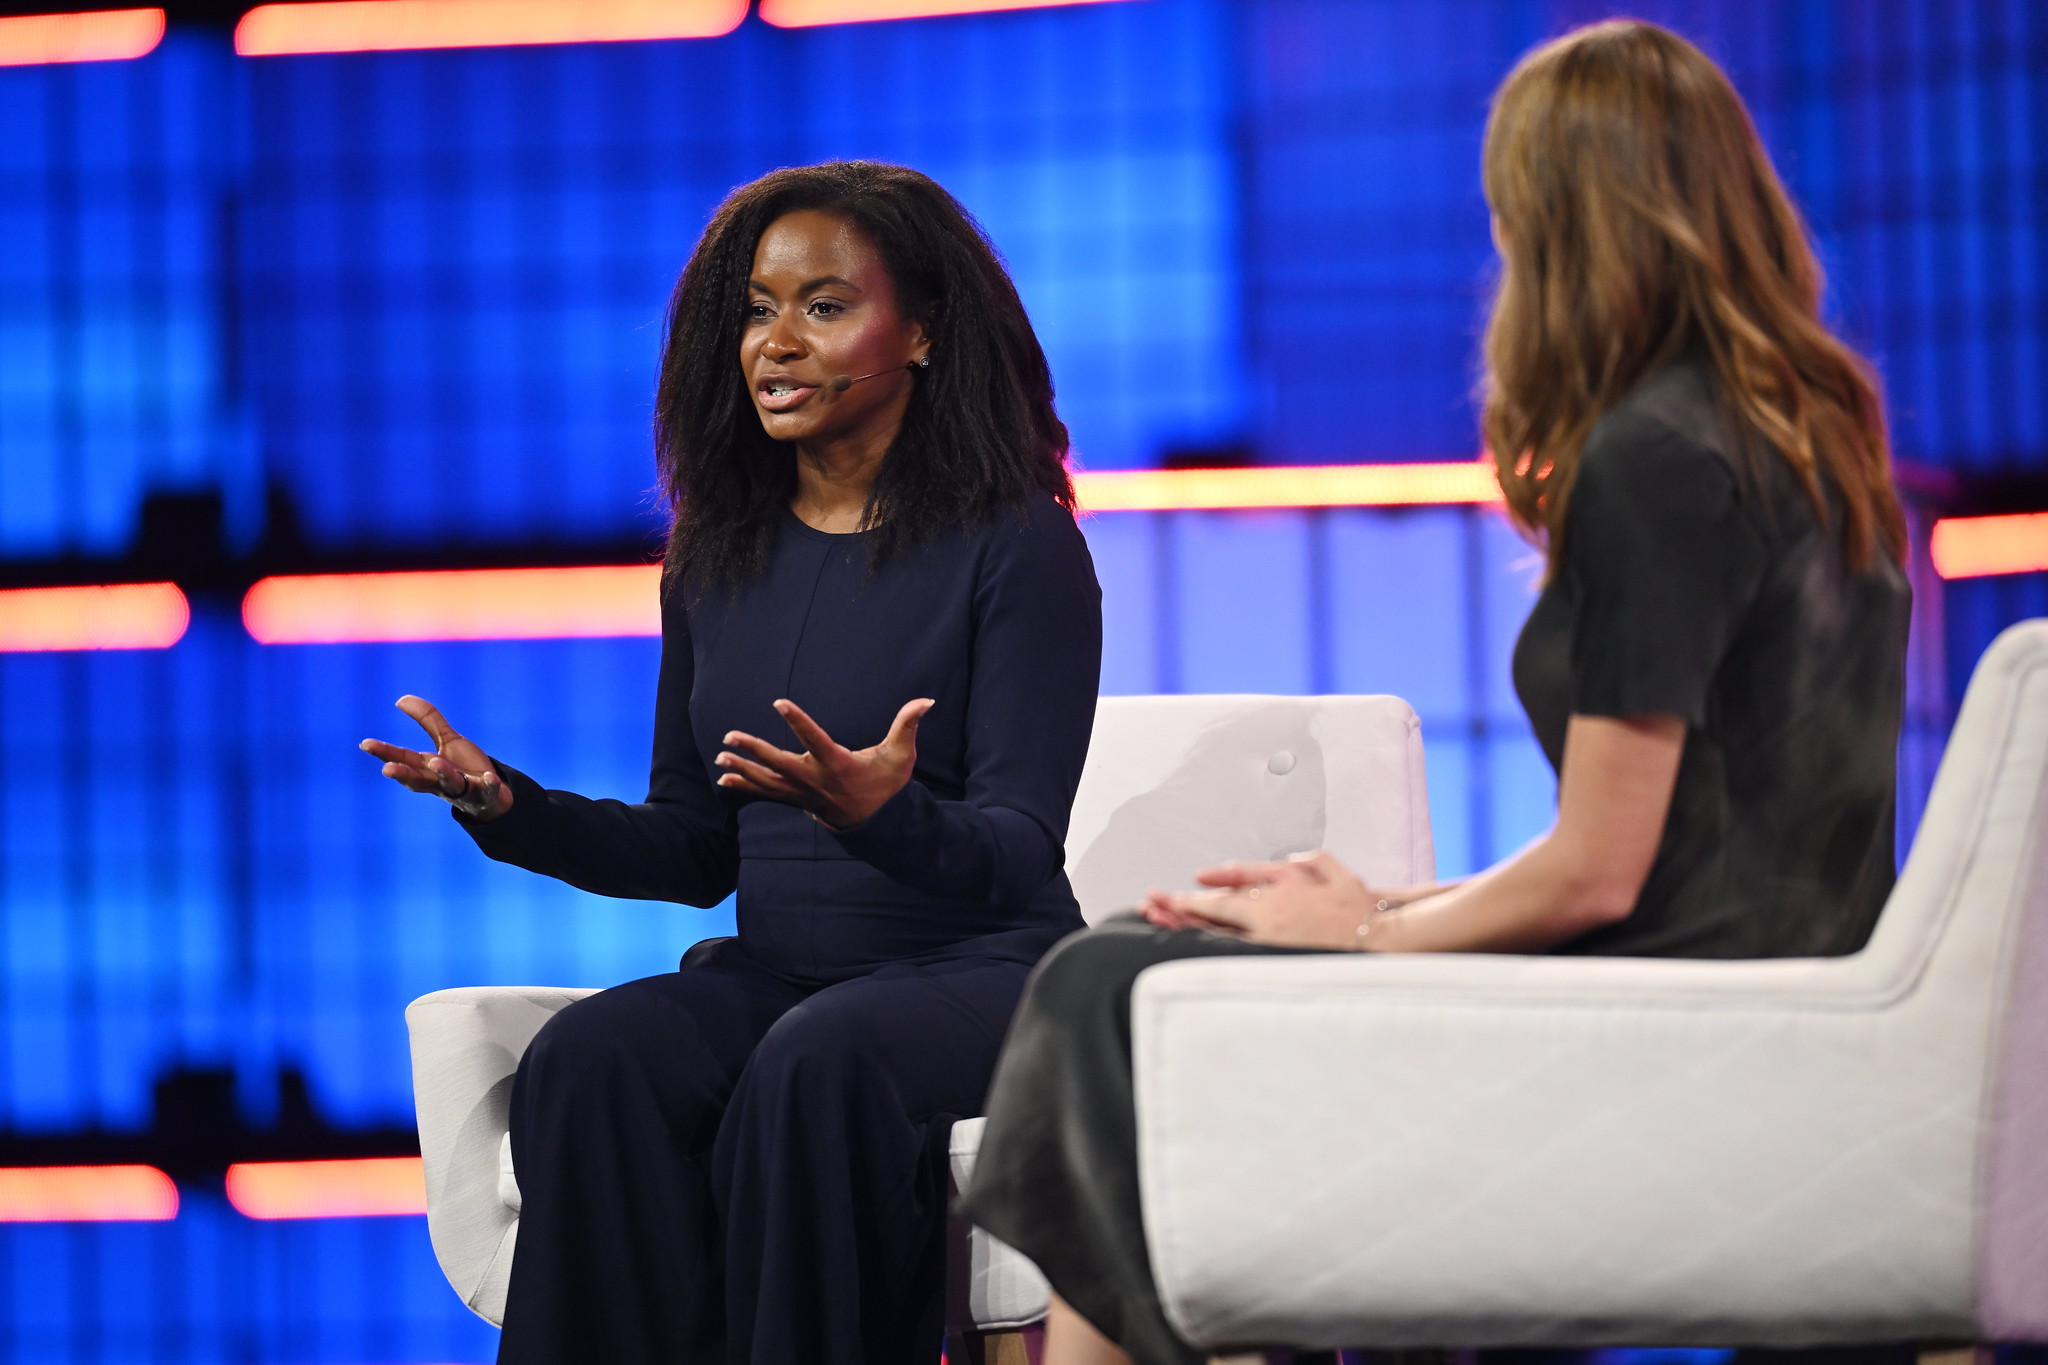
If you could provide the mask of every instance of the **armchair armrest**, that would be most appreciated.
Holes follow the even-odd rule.
[[[501,1197],[499,1151],[508,1128],[510,1091],[518,1063],[532,1037],[562,1007],[595,992],[591,989],[531,987],[475,987],[439,991],[417,999],[405,1010],[411,1045],[415,1102],[428,1198],[429,1233],[438,1262],[464,1303],[488,1321],[500,1323],[519,1214]]]

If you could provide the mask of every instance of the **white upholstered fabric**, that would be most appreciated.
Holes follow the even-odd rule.
[[[949,1248],[948,1330],[998,1331],[1028,1326],[1041,1320],[1047,1312],[1049,1288],[1033,1262],[979,1228],[963,1228],[955,1223]],[[963,1189],[971,1178],[986,1119],[974,1118],[955,1123],[950,1136],[950,1165],[955,1190]]]
[[[499,1152],[497,1192],[501,1203],[516,1215],[523,1209],[523,1199],[517,1183],[512,1154],[509,1130],[501,1140]]]
[[[1407,702],[1391,696],[1197,696],[1104,698],[1099,705],[1088,761],[1070,822],[1067,868],[1085,916],[1092,922],[1133,905],[1150,887],[1187,887],[1194,869],[1229,859],[1268,859],[1326,847],[1377,885],[1409,884],[1434,875],[1420,726]]]
[[[1185,696],[1103,698],[1068,839],[1068,867],[1084,912],[1092,921],[1129,906],[1151,885],[1184,886],[1195,867],[1228,858],[1269,858],[1326,846],[1382,885],[1428,880],[1434,869],[1419,727],[1408,704],[1392,697]],[[409,1006],[419,1127],[428,1183],[430,1233],[442,1267],[463,1301],[489,1321],[500,1322],[518,1219],[518,1193],[505,1145],[510,1080],[525,1047],[547,1017],[590,989],[469,988],[436,992]],[[1028,1261],[978,1231],[955,1227],[949,1326],[995,1328],[1032,1323],[1045,1313],[1045,1283]],[[950,1147],[956,1181],[970,1173],[982,1122],[956,1124]]]
[[[1296,697],[1199,695],[1103,698],[1070,827],[1067,867],[1084,914],[1092,923],[1131,906],[1151,887],[1187,887],[1196,868],[1232,859],[1265,860],[1325,847],[1380,885],[1407,885],[1431,879],[1434,868],[1419,722],[1405,701],[1389,696]],[[1035,1266],[976,1227],[953,1250],[952,1326],[990,1329],[1035,1323],[1046,1313],[1047,1286]],[[982,1120],[955,1125],[951,1145],[955,1184],[964,1187],[978,1149]]]
[[[1133,1003],[1147,1240],[1170,1318],[1194,1343],[1315,1346],[1696,1344],[1718,1345],[1973,1339],[1990,1083],[2014,937],[2032,906],[2048,906],[2038,848],[2048,836],[2048,621],[2009,630],[1979,665],[1908,864],[1869,946],[1846,959],[1733,962],[1459,956],[1218,959],[1162,964],[1141,976]]]
[[[494,1325],[501,1321],[518,1220],[515,1183],[510,1178],[506,1147],[511,1082],[520,1057],[536,1032],[558,1010],[594,991],[570,988],[475,987],[438,991],[414,1001],[405,1011],[411,1043],[416,1111],[427,1191],[430,1240],[446,1277],[465,1304]]]

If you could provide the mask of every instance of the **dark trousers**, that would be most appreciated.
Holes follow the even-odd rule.
[[[505,1364],[894,1365],[935,1360],[940,1351],[948,1133],[955,1118],[981,1114],[989,1077],[1028,966],[985,957],[889,966],[835,985],[797,984],[764,970],[731,938],[695,946],[676,972],[611,988],[561,1010],[537,1035],[520,1064],[511,1097],[511,1152],[523,1200],[499,1357]]]

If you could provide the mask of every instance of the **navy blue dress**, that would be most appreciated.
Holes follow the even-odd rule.
[[[1082,921],[1062,867],[1065,830],[1092,726],[1100,659],[1100,595],[1086,545],[1070,515],[1042,493],[1027,508],[959,529],[873,567],[863,534],[822,534],[787,514],[764,572],[739,589],[708,591],[687,578],[665,596],[663,657],[649,798],[638,805],[548,790],[500,762],[516,801],[499,821],[461,821],[487,854],[602,894],[711,906],[736,890],[737,936],[694,946],[676,972],[603,991],[558,1013],[523,1058],[512,1095],[512,1144],[523,1204],[500,1361],[906,1363],[939,1354],[947,1132],[956,1118],[980,1114],[990,1073],[1030,965]],[[715,785],[722,735],[736,729],[800,748],[770,703],[791,698],[848,748],[878,743],[905,701],[930,696],[911,784],[861,825],[834,832],[789,806],[739,797]]]

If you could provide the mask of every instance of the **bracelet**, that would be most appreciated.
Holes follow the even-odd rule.
[[[1376,900],[1372,910],[1360,922],[1354,931],[1357,942],[1354,946],[1355,951],[1365,951],[1362,941],[1367,938],[1371,931],[1376,918],[1398,907],[1401,903],[1384,897]]]

